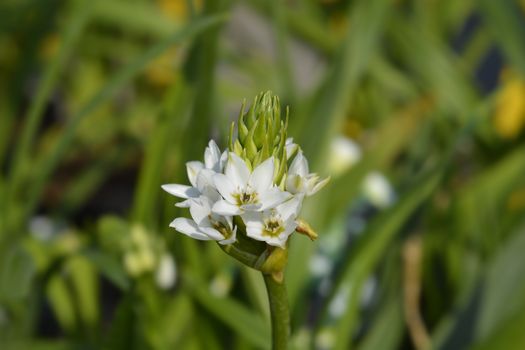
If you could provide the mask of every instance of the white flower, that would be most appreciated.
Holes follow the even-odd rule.
[[[126,270],[131,276],[135,277],[151,271],[154,269],[156,263],[156,259],[152,241],[151,238],[142,226],[136,225],[132,227],[127,249],[124,254],[123,259],[124,266]]]
[[[395,197],[391,186],[387,179],[379,172],[370,172],[366,177],[364,181],[363,188],[364,193],[368,200],[374,205],[379,208],[383,208],[387,207],[393,203]]]
[[[286,190],[294,194],[299,193],[303,193],[307,196],[313,195],[328,183],[329,178],[321,179],[316,173],[309,173],[308,161],[300,150],[299,150],[288,171],[286,182]]]
[[[173,258],[170,254],[165,253],[160,259],[156,270],[155,279],[158,286],[162,289],[168,289],[172,287],[175,283],[177,275],[177,270],[175,262]]]
[[[331,144],[331,152],[328,164],[329,172],[335,176],[339,176],[351,167],[361,159],[361,150],[359,146],[351,139],[343,136],[338,137],[334,138]]]
[[[242,214],[247,210],[255,210],[260,211],[272,208],[291,197],[290,193],[281,190],[273,184],[274,168],[274,158],[270,157],[258,166],[251,173],[244,160],[230,151],[225,169],[225,174],[215,174],[213,178],[216,188],[223,198],[214,204],[212,209],[215,214],[234,216]]]
[[[264,241],[270,245],[285,248],[286,242],[288,238],[295,230],[297,226],[296,219],[300,210],[303,196],[298,194],[291,199],[273,208],[259,212],[247,212],[241,216],[246,226],[246,232],[247,236],[260,241]]]
[[[237,227],[233,227],[233,221],[231,216],[223,216],[212,212],[211,208],[213,204],[218,198],[211,198],[207,196],[200,196],[199,198],[193,199],[190,203],[190,213],[193,219],[182,218],[177,218],[169,225],[178,231],[195,239],[202,240],[215,240],[224,245],[233,243],[236,239],[236,233]]]
[[[287,138],[285,143],[285,147],[287,159],[288,160],[294,155],[299,148],[299,147],[297,144],[293,142],[293,138]]]
[[[192,199],[196,199],[202,195],[212,196],[216,191],[213,184],[213,174],[222,172],[226,161],[227,153],[226,151],[221,154],[220,150],[214,141],[210,140],[208,147],[205,149],[204,158],[204,163],[197,161],[193,161],[186,163],[187,173],[191,186],[179,184],[171,184],[163,185],[162,188],[167,192],[175,196],[185,199],[186,200],[175,205],[179,207],[189,207]]]

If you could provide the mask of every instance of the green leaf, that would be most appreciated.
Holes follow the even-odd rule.
[[[141,331],[137,328],[138,318],[136,307],[136,301],[131,294],[127,294],[118,306],[114,316],[108,333],[106,336],[103,349],[110,350],[120,350],[149,349],[146,345]]]
[[[263,320],[261,316],[244,306],[235,300],[228,297],[217,297],[213,295],[203,286],[194,284],[190,287],[192,295],[199,304],[229,327],[256,347],[266,349],[270,348],[270,331],[269,324]]]
[[[325,305],[329,304],[343,284],[349,286],[347,310],[338,324],[338,336],[335,349],[349,349],[351,338],[356,322],[360,292],[366,279],[377,265],[392,241],[404,224],[412,215],[433,192],[441,179],[441,175],[439,171],[434,175],[430,176],[414,186],[412,190],[403,196],[399,202],[390,209],[381,214],[362,235],[362,240],[358,242],[353,254],[348,254],[347,259],[343,264],[342,270],[337,279],[330,295]]]
[[[69,279],[71,282],[71,289],[75,296],[76,308],[78,313],[79,319],[82,323],[82,325],[91,330],[95,329],[99,319],[99,288],[98,277],[93,266],[87,258],[80,256],[75,256],[68,260],[65,267],[66,267]]]
[[[17,144],[14,158],[12,171],[10,175],[10,184],[9,201],[13,199],[25,179],[24,172],[28,170],[29,162],[29,157],[36,133],[41,122],[46,105],[60,77],[60,71],[65,65],[66,61],[72,53],[78,40],[90,18],[92,2],[87,2],[76,0],[74,2],[73,13],[66,25],[61,34],[63,42],[57,57],[50,61],[43,75],[42,81],[39,85],[35,97],[32,102],[28,111],[22,134]],[[29,173],[32,173],[33,169],[31,166]]]
[[[120,262],[117,258],[104,252],[95,250],[88,250],[83,252],[83,255],[91,261],[101,273],[103,275],[114,284],[122,290],[126,291],[129,290],[131,283],[125,270]]]
[[[439,325],[433,335],[433,343],[436,349],[448,349],[452,346],[464,348],[476,344],[482,349],[506,349],[505,344],[509,344],[511,340],[515,340],[517,344],[523,343],[525,339],[521,330],[516,329],[518,324],[522,326],[525,304],[525,281],[522,277],[525,273],[525,256],[523,252],[525,248],[525,226],[522,226],[499,250],[496,256],[489,262],[481,275],[474,279],[455,308]]]
[[[328,151],[329,144],[344,118],[346,110],[350,103],[352,95],[368,66],[369,61],[379,47],[381,37],[387,13],[392,1],[388,0],[355,1],[350,8],[349,18],[350,24],[346,37],[336,57],[331,70],[320,91],[320,95],[315,104],[309,118],[304,118],[299,135],[299,143],[304,149],[306,155],[312,159],[313,168],[322,168],[324,158]]]
[[[1,247],[3,252],[0,256],[0,300],[9,302],[12,301],[19,301],[27,298],[31,290],[36,271],[36,267],[32,258],[26,250],[19,246],[11,246],[5,245]]]
[[[392,350],[399,349],[404,330],[404,317],[401,305],[403,301],[400,293],[395,297],[391,297],[374,320],[370,330],[366,334],[357,350],[374,350],[378,349],[385,350]]]
[[[31,196],[27,204],[26,211],[28,215],[38,202],[44,189],[46,183],[62,157],[65,153],[74,136],[76,130],[81,121],[95,111],[100,105],[108,100],[126,84],[133,78],[137,76],[146,66],[151,61],[172,46],[190,38],[192,38],[210,28],[224,21],[225,17],[218,15],[211,17],[203,18],[195,21],[186,27],[154,45],[143,54],[133,60],[108,80],[108,82],[87,104],[70,119],[54,148],[49,155],[42,160],[35,168],[39,170],[39,174],[36,176],[30,191]]]
[[[75,311],[75,304],[73,296],[67,285],[65,278],[59,274],[56,274],[51,277],[48,282],[46,288],[47,296],[52,307],[53,312],[63,330],[67,332],[72,332],[77,326]]]
[[[525,75],[525,43],[523,39],[525,36],[525,25],[523,19],[523,13],[518,7],[517,1],[505,0],[491,1],[493,0],[483,0],[478,3],[485,22],[503,51],[516,68],[520,70],[522,75]]]

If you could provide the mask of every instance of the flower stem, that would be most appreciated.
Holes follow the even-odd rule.
[[[279,281],[275,279],[275,275],[262,273],[268,294],[270,309],[272,333],[272,350],[286,350],[288,346],[288,340],[290,328],[290,323],[288,301],[284,280]]]

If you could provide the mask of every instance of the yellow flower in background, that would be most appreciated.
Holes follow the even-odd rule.
[[[60,44],[60,38],[58,34],[54,33],[45,37],[42,42],[40,48],[40,56],[46,60],[51,58],[55,56],[58,51]]]
[[[525,207],[525,187],[522,187],[512,192],[509,197],[507,201],[507,208],[512,211],[516,211],[523,210]]]
[[[181,0],[157,0],[157,4],[160,9],[167,17],[171,19],[176,20],[186,19],[188,16],[190,11],[187,5],[187,1]],[[193,6],[195,7],[195,11],[198,12],[202,9],[202,1],[198,0],[193,2]]]
[[[510,139],[514,138],[518,135],[525,125],[525,81],[516,74],[509,71],[505,71],[503,79],[504,81],[502,89],[497,97],[495,114],[494,115],[493,121],[497,134],[503,138]]]
[[[185,18],[187,14],[187,5],[186,1],[178,0],[158,0],[157,3],[159,7],[164,14],[171,19],[178,19]]]
[[[175,59],[176,47],[167,51],[163,54],[159,56],[150,63],[147,67],[145,72],[147,80],[152,84],[159,87],[165,87],[169,86],[173,82],[176,77],[175,64]]]

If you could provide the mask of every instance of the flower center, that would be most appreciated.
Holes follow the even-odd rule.
[[[234,194],[234,198],[236,199],[238,205],[249,204],[254,204],[258,203],[258,198],[257,193],[249,188],[246,189],[238,193]]]
[[[219,231],[223,236],[226,239],[231,238],[229,237],[233,234],[232,233],[225,224],[219,221],[212,220],[210,215],[210,222],[215,230]]]
[[[283,223],[279,216],[271,216],[271,217],[267,219],[264,221],[265,227],[263,233],[263,235],[265,235],[273,237],[277,236],[282,232],[284,231]]]

